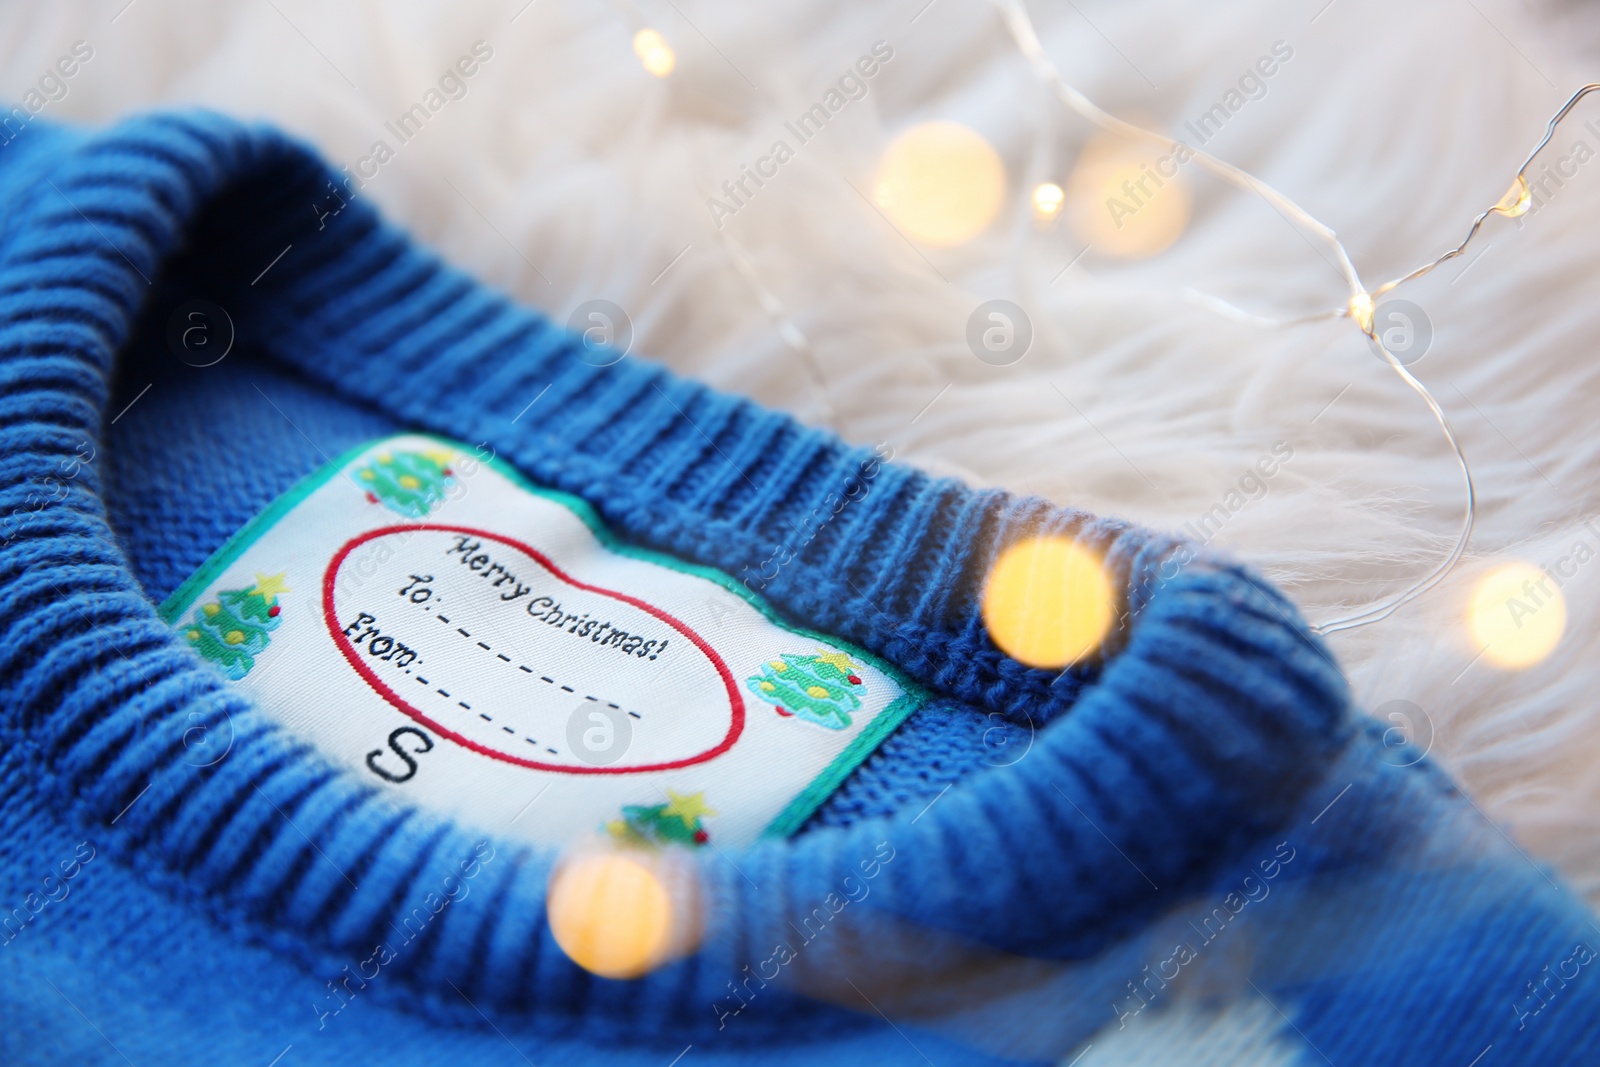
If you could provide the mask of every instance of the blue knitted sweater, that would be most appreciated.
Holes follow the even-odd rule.
[[[480,834],[392,801],[265,715],[161,622],[155,607],[233,533],[327,457],[380,435],[413,429],[488,444],[532,482],[584,498],[618,537],[732,575],[754,566],[869,453],[633,357],[596,375],[564,331],[443,263],[356,200],[332,218],[318,218],[333,176],[313,153],[275,132],[211,115],[167,113],[90,134],[34,123],[0,153],[0,1062],[42,1063],[700,1063],[1089,1063],[1578,1064],[1600,1059],[1600,929],[1582,903],[1477,810],[1427,758],[1391,743],[1352,707],[1343,675],[1285,598],[1245,569],[1132,525],[886,465],[870,497],[838,515],[763,590],[774,609],[799,625],[853,642],[923,685],[930,697],[793,837],[700,858],[706,925],[697,952],[630,982],[592,976],[569,961],[551,937],[544,903],[553,855],[497,840],[466,894],[367,979],[342,981],[442,878],[487,855]],[[1041,531],[1078,537],[1108,561],[1126,612],[1097,662],[1059,677],[1009,661],[986,636],[978,596],[997,551]],[[202,370],[175,360],[165,338],[172,309],[195,298],[228,308],[239,340],[226,362]],[[770,973],[775,948],[863,863],[883,857],[868,897]],[[540,416],[517,416],[548,383]]]

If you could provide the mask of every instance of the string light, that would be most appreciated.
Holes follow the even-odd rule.
[[[665,41],[657,30],[645,28],[638,31],[633,38],[633,49],[647,72],[659,78],[665,78],[675,70],[676,60],[675,52]]]
[[[1184,288],[1182,295],[1189,302],[1236,323],[1260,329],[1284,329],[1346,317],[1371,340],[1393,371],[1421,398],[1443,434],[1460,473],[1466,498],[1460,528],[1451,551],[1429,572],[1398,593],[1361,612],[1311,626],[1316,633],[1329,634],[1379,622],[1434,588],[1450,573],[1465,553],[1476,519],[1476,491],[1470,464],[1438,400],[1374,334],[1374,309],[1382,296],[1463,254],[1490,213],[1518,219],[1530,211],[1532,199],[1526,172],[1563,120],[1584,97],[1600,89],[1600,83],[1589,83],[1578,89],[1549,121],[1544,135],[1522,162],[1504,196],[1476,217],[1462,242],[1436,259],[1368,290],[1336,233],[1268,183],[1208,153],[1105,112],[1063,79],[1044,49],[1020,0],[992,0],[1013,42],[1038,79],[1067,107],[1107,132],[1169,152],[1182,151],[1203,170],[1241,190],[1262,197],[1310,241],[1326,245],[1350,291],[1344,304],[1290,318],[1257,315],[1210,294]],[[912,238],[931,245],[962,243],[987,227],[1003,200],[1004,167],[995,151],[974,131],[955,123],[926,123],[903,134],[886,152],[873,199]],[[917,140],[929,126],[962,130],[969,145],[967,160],[950,169]],[[1035,221],[1046,224],[1065,207],[1065,193],[1048,181],[1034,188]],[[809,359],[810,342],[777,304],[762,307],[775,319],[787,343]],[[655,31],[645,30],[634,36],[642,61],[653,43],[666,51],[666,75],[676,60]],[[767,291],[745,261],[740,270],[760,293]]]
[[[1547,657],[1558,644],[1565,630],[1566,608],[1561,592],[1544,572],[1530,563],[1515,561],[1498,567],[1479,582],[1472,599],[1468,617],[1469,628],[1485,659],[1504,668],[1519,669],[1534,665]]]
[[[1519,174],[1507,192],[1497,204],[1493,210],[1511,218],[1519,218],[1530,209],[1532,199],[1530,187],[1524,176]]]
[[[900,230],[916,242],[933,247],[949,247],[967,242],[987,228],[998,212],[1004,198],[1005,168],[996,150],[979,134],[965,125],[949,121],[930,121],[913,126],[894,139],[882,155],[874,188],[874,200]]]
[[[990,570],[983,593],[982,612],[986,629],[997,646],[1010,657],[1031,667],[1061,669],[1081,660],[1099,648],[1115,617],[1114,589],[1100,559],[1072,539],[1053,536],[1024,539],[1005,550]]]
[[[1155,145],[1168,152],[1186,151],[1200,168],[1240,189],[1262,197],[1311,241],[1323,243],[1333,254],[1349,288],[1349,299],[1340,307],[1288,320],[1260,317],[1206,294],[1190,293],[1195,302],[1236,322],[1263,328],[1277,328],[1347,316],[1375,344],[1389,366],[1426,404],[1450,447],[1462,477],[1466,498],[1462,523],[1453,548],[1434,569],[1397,594],[1361,612],[1312,626],[1316,632],[1327,634],[1379,622],[1435,587],[1458,564],[1470,540],[1477,508],[1472,471],[1447,417],[1434,396],[1373,333],[1373,312],[1379,297],[1461,255],[1491,213],[1517,219],[1528,211],[1532,198],[1525,172],[1552,137],[1557,126],[1587,94],[1600,89],[1600,83],[1587,84],[1574,93],[1549,122],[1545,134],[1520,166],[1506,195],[1475,218],[1465,239],[1452,250],[1405,275],[1368,290],[1336,233],[1276,189],[1247,172],[1163,134],[1126,122],[1104,111],[1064,80],[1044,49],[1020,0],[993,0],[1014,43],[1036,75],[1065,106],[1110,133]]]
[[[1035,221],[1044,224],[1054,221],[1062,211],[1065,194],[1061,186],[1052,182],[1044,182],[1034,188],[1031,199]]]
[[[1582,99],[1600,89],[1600,83],[1589,83],[1579,88],[1548,122],[1544,135],[1528,154],[1514,176],[1506,194],[1493,206],[1480,213],[1473,221],[1466,236],[1459,245],[1434,260],[1419,267],[1404,276],[1385,283],[1374,290],[1374,296],[1381,296],[1405,283],[1425,275],[1444,263],[1463,254],[1489,215],[1496,213],[1512,218],[1522,217],[1531,207],[1531,192],[1526,175],[1534,160],[1553,138],[1556,129]]]
[[[1351,297],[1348,306],[1348,315],[1368,337],[1373,335],[1375,308],[1373,297],[1364,291]]]
[[[1128,259],[1146,258],[1162,252],[1178,239],[1187,227],[1192,211],[1192,198],[1171,154],[1163,156],[1119,137],[1100,137],[1088,143],[1080,154],[1068,184],[1069,215],[1078,238],[1101,253]]]
[[[571,960],[592,973],[609,978],[635,978],[692,949],[699,933],[692,866],[672,852],[632,849],[583,851],[564,860],[554,871],[546,894],[548,923],[558,945]]]

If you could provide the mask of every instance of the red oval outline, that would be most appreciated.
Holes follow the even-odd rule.
[[[709,761],[729,750],[741,735],[745,720],[744,701],[726,664],[704,639],[680,620],[653,605],[621,593],[580,582],[565,573],[538,550],[515,539],[468,527],[426,523],[387,526],[364,533],[345,543],[331,559],[323,579],[323,615],[335,645],[362,678],[402,714],[462,746],[489,757],[528,768],[567,774],[625,774],[677,769]],[[728,734],[717,746],[699,755],[670,762],[633,767],[573,767],[548,764],[503,753],[473,741],[437,723],[399,696],[356,656],[354,649],[337,624],[334,606],[335,579],[342,561],[357,547],[378,537],[421,530],[443,531],[492,540],[526,554],[557,579],[573,587],[625,602],[663,621],[686,638],[705,655],[717,671],[730,697],[731,720]]]

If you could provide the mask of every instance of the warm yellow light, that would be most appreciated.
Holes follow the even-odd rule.
[[[1040,222],[1048,222],[1056,218],[1061,212],[1065,195],[1063,188],[1052,182],[1044,182],[1035,187],[1032,197],[1035,219]]]
[[[1065,189],[1065,212],[1078,237],[1098,252],[1123,258],[1147,258],[1168,249],[1186,229],[1192,213],[1192,197],[1180,168],[1189,156],[1115,138],[1105,138],[1090,142],[1080,155]]]
[[[1512,562],[1497,568],[1482,579],[1474,592],[1469,613],[1469,626],[1476,644],[1484,648],[1483,657],[1502,668],[1519,669],[1539,663],[1553,651],[1564,633],[1566,618],[1564,599],[1552,578],[1537,567],[1525,562]]]
[[[943,248],[964,243],[981,233],[994,219],[1004,199],[1005,171],[999,156],[982,136],[962,124],[949,121],[934,121],[915,125],[898,136],[887,148],[877,170],[873,199],[900,230],[917,243]]]
[[[671,74],[675,67],[676,60],[674,51],[654,29],[645,28],[638,31],[633,38],[633,49],[648,73],[660,78],[664,78]]]
[[[635,53],[642,59],[648,52],[660,48],[665,47],[665,43],[658,31],[650,28],[643,28],[636,32],[632,42]]]
[[[556,942],[573,961],[590,972],[609,978],[633,978],[648,972],[665,960],[672,945],[675,908],[666,886],[642,854],[599,852],[576,856],[562,864],[551,879],[547,900],[547,917]]]
[[[1525,178],[1519,174],[1505,194],[1492,210],[1512,218],[1520,217],[1528,211],[1532,203],[1531,190]]]
[[[1365,333],[1372,335],[1374,326],[1375,305],[1372,296],[1366,292],[1360,292],[1351,297],[1348,306],[1349,315]]]
[[[1113,622],[1115,605],[1111,583],[1099,558],[1076,542],[1063,537],[1040,537],[1022,541],[1005,550],[992,568],[985,584],[982,612],[990,636],[1003,652],[1030,667],[1059,668],[1075,663],[1098,648]]]

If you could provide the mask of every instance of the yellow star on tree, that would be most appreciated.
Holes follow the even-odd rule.
[[[717,816],[718,812],[705,804],[703,791],[692,794],[680,794],[668,788],[669,803],[662,812],[663,817],[676,816],[682,820],[686,826],[694,827],[698,819]]]
[[[847,675],[853,674],[857,669],[848,656],[838,652],[831,652],[819,647],[815,658],[820,662],[833,666],[841,672]]]
[[[282,572],[276,575],[268,576],[256,574],[256,585],[251,591],[251,595],[261,596],[270,603],[280,594],[293,591],[286,586],[286,572]]]
[[[456,455],[453,451],[441,448],[432,448],[423,450],[422,454],[433,461],[442,469],[452,467]]]

